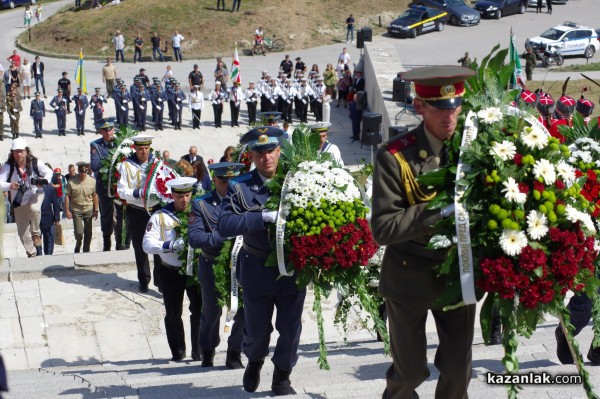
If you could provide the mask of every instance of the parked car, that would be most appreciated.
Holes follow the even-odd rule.
[[[491,17],[499,19],[503,16],[519,13],[522,14],[526,12],[526,3],[522,0],[482,0],[475,3],[474,9],[480,13],[482,17]]]
[[[422,6],[411,5],[406,11],[388,25],[388,34],[396,36],[416,38],[420,34],[432,31],[443,31],[448,13],[444,11]]]
[[[413,0],[413,4],[430,7],[448,12],[448,20],[450,24],[461,26],[471,26],[479,24],[480,20],[480,14],[462,0]]]
[[[24,5],[32,5],[36,4],[37,0],[0,0],[0,8],[3,9],[9,8],[13,9],[17,6]]]
[[[598,39],[598,34],[594,29],[576,24],[572,22],[564,22],[563,24],[556,26],[545,31],[539,36],[526,39],[525,43],[525,47],[531,47],[535,53],[540,54],[549,46],[559,45],[562,56],[581,55],[591,59],[595,53],[600,49],[600,43]]]

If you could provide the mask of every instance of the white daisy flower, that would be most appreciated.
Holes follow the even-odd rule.
[[[575,180],[576,179],[575,170],[572,166],[562,160],[557,164],[556,169],[557,173],[563,180],[567,186],[570,186]]]
[[[555,168],[548,160],[544,159],[539,159],[541,160],[536,161],[533,167],[533,172],[536,179],[543,178],[546,185],[552,185],[556,180],[556,172]]]
[[[538,240],[545,236],[548,233],[549,229],[547,225],[547,217],[543,213],[533,210],[527,215],[527,222],[528,224],[527,231],[530,237],[535,240]]]
[[[492,155],[498,156],[501,160],[506,161],[511,159],[515,156],[517,148],[512,142],[505,140],[501,143],[495,142],[489,152]]]
[[[484,122],[490,124],[492,123],[501,121],[503,117],[503,115],[500,109],[501,108],[494,107],[491,107],[481,110],[477,113],[478,118],[479,118]]]
[[[542,149],[547,146],[549,137],[541,131],[535,129],[531,127],[525,127],[520,136],[522,142],[529,148],[533,149],[537,148],[538,149]]]
[[[527,196],[525,193],[520,192],[517,182],[510,176],[507,181],[502,183],[505,188],[500,191],[505,193],[505,198],[509,201],[521,204],[525,203]]]
[[[567,220],[574,222],[581,222],[584,228],[590,232],[595,233],[596,229],[593,221],[590,215],[584,212],[578,210],[570,205],[566,205],[566,216]]]
[[[510,256],[514,256],[519,255],[528,242],[527,237],[524,232],[516,230],[505,229],[500,237],[500,244],[503,250],[506,254]]]

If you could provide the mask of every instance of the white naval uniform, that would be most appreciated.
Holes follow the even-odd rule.
[[[117,192],[120,198],[126,201],[128,205],[131,205],[139,207],[144,207],[143,198],[135,198],[133,194],[136,189],[140,190],[146,179],[146,173],[149,163],[147,162],[140,165],[129,158],[127,158],[121,165],[119,170],[120,176],[117,186]],[[152,208],[160,202],[155,199],[150,199],[147,204],[148,208]],[[148,160],[151,163],[155,162],[154,156]]]
[[[159,254],[164,266],[181,267],[182,263],[179,259],[179,253],[169,248],[169,244],[165,247],[165,243],[174,242],[178,237],[174,228],[180,225],[178,218],[170,211],[166,209],[162,209],[155,212],[149,219],[143,239],[143,250],[148,254]]]

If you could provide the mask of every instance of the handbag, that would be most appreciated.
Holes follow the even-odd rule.
[[[55,244],[57,245],[61,245],[61,246],[65,245],[65,239],[63,231],[62,226],[61,224],[56,224],[55,227]]]

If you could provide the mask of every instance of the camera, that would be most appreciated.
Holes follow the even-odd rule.
[[[16,193],[14,198],[12,202],[12,204],[14,208],[18,208],[20,206],[23,199],[24,194],[27,192],[28,188],[24,183],[20,182]]]
[[[39,178],[32,177],[31,180],[31,185],[40,185],[40,186],[48,184],[48,180],[47,179]]]

